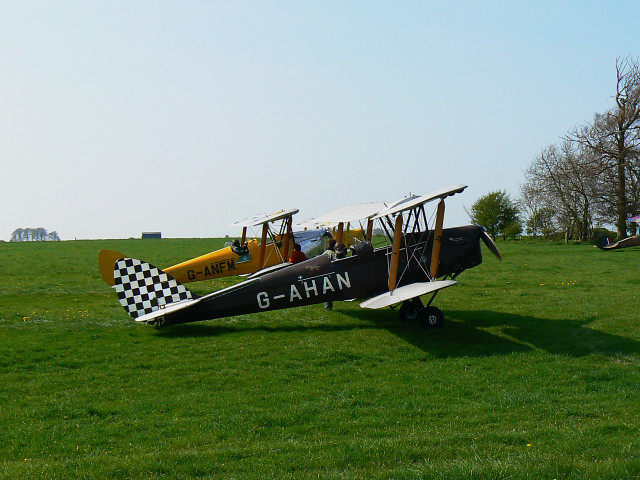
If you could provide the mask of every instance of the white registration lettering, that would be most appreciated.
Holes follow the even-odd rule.
[[[323,292],[321,293],[326,294],[329,290],[332,292],[336,291],[335,290],[329,279],[329,277],[324,277],[323,284]]]
[[[346,271],[343,278],[340,274],[336,274],[336,275],[338,282],[338,287],[341,291],[343,287],[343,285],[350,289],[351,285],[348,273]]]
[[[290,302],[293,302],[294,299],[302,300],[302,298],[297,288],[292,283],[290,293]]]
[[[268,308],[270,304],[268,294],[265,292],[261,292],[257,294],[257,296],[258,306],[263,309]]]
[[[317,288],[314,280],[311,281],[311,286],[309,286],[309,283],[305,282],[304,285],[307,298],[311,297],[310,296],[310,292],[314,292],[314,296],[318,296]]]

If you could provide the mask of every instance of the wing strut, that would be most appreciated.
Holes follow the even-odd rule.
[[[284,249],[283,262],[287,262],[289,258],[289,251],[291,240],[293,236],[292,229],[292,215],[286,221],[286,233],[284,237]]]
[[[369,218],[367,224],[365,240],[369,242],[371,242],[373,229],[373,224],[374,222],[372,218]]]
[[[403,218],[401,213],[396,218],[394,232],[394,236],[392,250],[388,283],[389,290],[393,291],[396,287],[400,250],[402,242],[402,236]]]
[[[338,229],[336,235],[336,241],[338,242],[342,242],[344,227],[344,222],[339,222],[338,227]]]
[[[444,201],[442,198],[438,204],[437,211],[435,228],[430,269],[430,274],[432,278],[436,278],[439,264],[440,252],[441,251],[443,223],[445,208]]]
[[[260,254],[259,267],[260,269],[264,268],[265,253],[266,249],[266,245],[267,235],[269,227],[267,222],[266,221],[263,225],[262,232],[260,250]]]

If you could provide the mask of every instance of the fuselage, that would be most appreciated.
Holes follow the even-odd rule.
[[[293,240],[289,239],[288,246],[281,235],[275,236],[275,242],[271,242],[265,245],[263,253],[261,244],[255,239],[251,239],[244,245],[235,249],[230,246],[217,250],[163,269],[165,271],[181,283],[186,283],[238,275],[246,275],[254,273],[262,269],[277,265],[288,260],[289,255],[293,252],[293,242],[301,243],[302,250],[309,258],[319,255],[326,249],[327,241],[332,236],[328,231],[321,229],[293,233]],[[357,236],[362,234],[361,230],[350,232],[345,232],[344,239],[347,246],[355,243]]]
[[[196,306],[183,315],[180,311],[165,317],[165,324],[171,324],[218,318],[307,305],[329,301],[346,300],[363,297],[384,291],[387,282],[386,267],[387,249],[379,249],[368,258],[364,259],[356,255],[340,259],[331,260],[328,256],[322,255],[262,276],[247,280],[231,291],[205,298]]]
[[[264,257],[260,265],[261,249],[258,240],[249,240],[242,251],[236,252],[229,246],[163,269],[181,283],[186,283],[212,279],[235,275],[244,275],[253,273],[263,268],[275,265],[282,262],[286,251],[292,251],[292,240],[286,248],[283,243],[277,244],[271,243],[265,246]]]
[[[186,311],[178,311],[164,317],[163,325],[169,325],[295,307],[330,301],[346,300],[369,297],[388,291],[388,268],[391,251],[390,246],[373,250],[371,244],[363,242],[363,248],[353,248],[354,254],[345,258],[332,260],[328,256],[322,255],[297,264],[285,267],[277,271],[257,276],[225,291],[215,292],[202,298],[198,304]],[[441,259],[438,276],[456,275],[465,269],[474,267],[482,262],[479,240],[482,228],[473,226],[445,229],[443,236]],[[433,235],[415,234],[413,238],[409,236],[400,252],[399,277],[397,286],[430,280],[428,273]]]

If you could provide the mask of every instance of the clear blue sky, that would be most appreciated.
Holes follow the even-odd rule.
[[[447,225],[468,223],[463,208],[491,190],[504,189],[517,198],[523,170],[538,152],[575,126],[612,106],[616,56],[640,56],[640,2],[537,1],[525,2],[393,2],[115,1],[0,1],[0,166],[0,239],[7,240],[18,227],[41,227],[58,231],[62,239],[138,237],[142,231],[161,231],[166,238],[239,235],[228,223],[256,213],[298,207],[297,221],[357,202],[399,199],[410,192],[422,194],[451,184],[466,183],[470,188],[447,203]]]

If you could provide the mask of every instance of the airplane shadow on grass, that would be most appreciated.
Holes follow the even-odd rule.
[[[588,326],[597,319],[593,318],[582,321],[556,320],[492,311],[477,311],[447,310],[445,325],[440,329],[427,328],[419,324],[398,321],[390,322],[386,319],[369,318],[374,322],[378,322],[390,331],[426,352],[440,357],[481,356],[502,355],[539,349],[554,354],[578,357],[594,354],[600,354],[606,356],[620,354],[636,354],[640,352],[640,342],[625,337],[595,330]]]
[[[368,310],[337,306],[333,314],[341,314],[355,321],[337,325],[318,323],[311,324],[265,325],[263,319],[257,324],[246,323],[231,325],[212,324],[208,322],[179,325],[160,330],[158,336],[167,338],[190,337],[207,337],[251,331],[262,332],[345,332],[355,330],[384,329],[431,355],[443,358],[471,356],[476,357],[503,355],[540,349],[550,353],[578,357],[593,354],[609,355],[624,354],[637,354],[640,350],[640,342],[621,336],[595,330],[589,327],[595,318],[582,321],[556,320],[500,312],[484,311],[445,310],[446,319],[443,328],[428,328],[416,321],[402,321],[398,319],[397,310]],[[307,311],[306,316],[313,312]]]
[[[334,324],[323,323],[319,320],[313,324],[307,324],[293,323],[285,325],[280,324],[270,325],[264,323],[266,319],[262,318],[254,323],[249,322],[245,322],[229,325],[222,325],[211,322],[218,322],[219,320],[173,325],[159,330],[156,334],[160,337],[172,338],[189,337],[210,337],[243,332],[270,332],[274,333],[283,332],[311,332],[315,331],[334,332],[368,329],[378,329],[376,325],[368,324],[364,324],[358,321],[347,324],[338,325]],[[251,318],[251,315],[247,315],[239,318]]]

